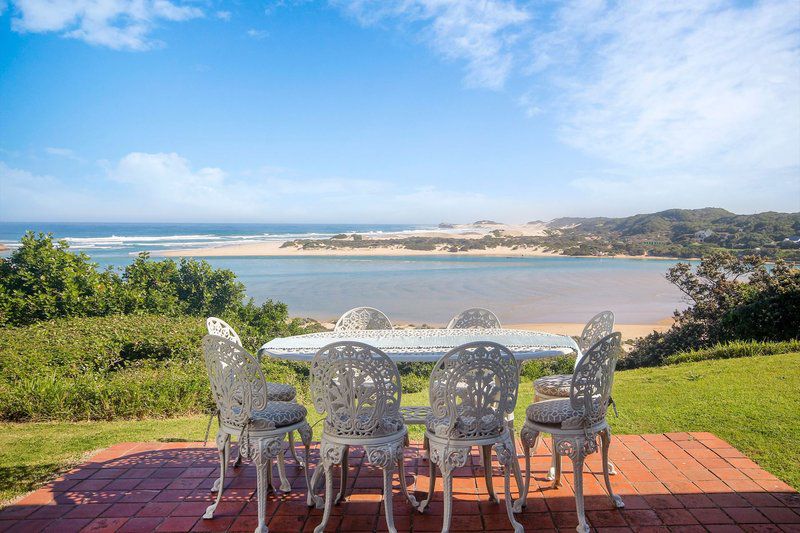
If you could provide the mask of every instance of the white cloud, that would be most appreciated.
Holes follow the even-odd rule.
[[[116,166],[109,171],[109,176],[116,181],[127,183],[144,192],[151,198],[161,198],[167,201],[196,206],[206,205],[210,201],[218,201],[224,188],[226,173],[219,168],[207,167],[193,170],[188,160],[175,153],[148,153],[134,152],[123,157]]]
[[[494,89],[501,89],[515,64],[513,48],[525,31],[525,23],[530,20],[530,14],[512,2],[501,0],[465,1],[455,0],[331,0],[333,4],[340,6],[363,25],[375,25],[385,21],[421,25],[421,35],[440,55],[450,60],[462,60],[466,62],[467,70],[466,80],[469,85]]]
[[[561,113],[563,118],[562,141],[621,165],[652,170],[684,168],[713,171],[767,171],[800,165],[800,4],[793,0],[758,3],[746,9],[718,1],[675,3],[624,2],[595,14],[594,24],[568,18],[578,8],[573,5],[563,8],[561,26],[551,34],[556,47],[581,48],[581,57],[571,63],[566,60],[551,64],[547,70],[560,78],[559,85],[564,91]],[[539,52],[554,61],[559,53],[545,46]]]
[[[0,160],[0,212],[6,220],[42,219],[59,220],[116,221],[144,220],[155,221],[254,221],[264,220],[347,222],[433,222],[471,218],[488,218],[499,210],[519,212],[529,206],[513,199],[488,196],[482,192],[446,190],[430,185],[419,185],[364,179],[301,176],[290,170],[267,168],[251,172],[231,173],[216,167],[195,168],[187,159],[175,153],[151,153],[133,152],[114,163],[100,161],[101,175],[66,181],[56,177],[39,175],[23,169],[12,168]]]
[[[529,87],[514,99],[528,117],[545,114],[557,125],[553,134],[564,143],[598,159],[597,175],[586,179],[614,188],[621,183],[630,191],[660,190],[664,204],[676,204],[684,196],[686,183],[712,181],[718,186],[694,189],[702,203],[731,199],[731,204],[745,204],[749,194],[770,182],[784,194],[777,205],[800,207],[797,184],[800,180],[800,3],[795,0],[765,0],[743,3],[732,0],[679,0],[667,2],[631,0],[573,0],[565,4],[521,3],[510,0],[459,2],[455,0],[329,0],[364,25],[379,26],[388,21],[426,41],[440,55],[465,62],[468,83],[499,89],[513,79],[513,87]],[[589,195],[586,181],[576,180],[577,189]]]
[[[220,10],[222,11],[217,11],[215,14],[216,17],[221,20],[228,21],[231,19],[232,13],[229,11]]]
[[[160,21],[182,21],[202,17],[204,13],[198,7],[182,3],[174,3],[168,0],[12,0],[15,14],[12,19],[12,27],[16,32],[27,33],[59,32],[64,37],[82,40],[90,44],[121,50],[146,50],[161,44],[157,41],[150,39],[150,33]]]
[[[268,33],[264,30],[260,30],[251,28],[246,31],[246,35],[249,37],[253,39],[259,40],[264,39],[267,35]]]

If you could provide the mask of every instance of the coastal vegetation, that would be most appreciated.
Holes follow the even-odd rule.
[[[282,247],[304,250],[333,250],[394,248],[452,253],[480,250],[543,251],[574,256],[610,256],[614,255],[697,258],[723,249],[741,255],[757,255],[770,259],[800,260],[800,213],[783,213],[769,212],[750,215],[738,215],[716,207],[691,210],[676,209],[621,218],[560,218],[547,223],[543,235],[513,235],[497,227],[481,237],[457,236],[410,236],[406,237],[361,239],[343,238],[339,235],[329,239],[301,239],[285,242]],[[477,221],[474,226],[494,226],[500,224],[492,221]],[[451,229],[452,225],[444,223],[443,228]],[[529,224],[541,225],[540,220]]]
[[[644,366],[655,366],[669,362],[668,357],[681,352],[709,348],[717,344],[716,352],[719,359],[726,348],[722,344],[734,341],[790,341],[800,336],[800,269],[792,267],[780,260],[769,266],[760,256],[738,257],[729,252],[715,252],[704,258],[696,268],[687,263],[678,263],[668,270],[666,278],[682,292],[690,304],[686,310],[675,311],[673,327],[663,332],[654,332],[635,341],[632,349],[618,364],[619,368],[634,368]],[[735,344],[730,346],[730,353],[743,353],[741,344]]]

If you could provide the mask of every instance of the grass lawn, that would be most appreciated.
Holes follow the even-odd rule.
[[[676,431],[709,431],[726,440],[771,472],[794,487],[800,490],[800,353],[698,362],[659,368],[625,371],[616,373],[614,394],[621,416],[609,418],[616,433],[654,433]],[[203,440],[207,417],[196,416],[176,419],[108,422],[0,424],[0,502],[6,501],[32,489],[58,472],[79,461],[89,452],[121,441],[178,440]],[[525,408],[532,399],[532,383],[521,385],[516,418],[523,421]],[[404,404],[427,404],[427,393],[404,395]],[[412,428],[412,438],[421,438],[420,428]],[[314,411],[309,418],[312,425],[320,418]]]

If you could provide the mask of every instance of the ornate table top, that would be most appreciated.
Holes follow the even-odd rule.
[[[310,361],[318,350],[328,344],[338,341],[354,341],[366,343],[383,351],[397,362],[435,362],[450,349],[466,343],[478,341],[491,341],[504,345],[512,351],[518,360],[526,360],[551,357],[579,352],[578,346],[570,336],[525,330],[498,328],[496,329],[409,329],[342,331],[335,331],[316,333],[273,339],[260,348],[259,355],[289,360]]]

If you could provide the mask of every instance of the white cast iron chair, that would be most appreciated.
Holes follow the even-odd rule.
[[[209,335],[216,335],[225,338],[242,346],[241,340],[234,328],[218,317],[209,317],[206,321],[207,328]],[[292,385],[272,382],[267,382],[267,396],[269,401],[287,401],[296,402],[296,390]],[[288,492],[292,489],[286,473],[284,456],[279,456],[277,461],[280,481],[280,491]],[[294,434],[290,433],[288,438],[290,452],[299,466],[304,467],[303,461],[298,457],[294,442]],[[233,463],[234,469],[241,464],[241,456],[238,451]],[[212,486],[212,492],[219,490],[220,477]],[[230,448],[226,452],[230,457]],[[261,359],[257,357],[258,362]]]
[[[497,316],[490,310],[482,308],[471,308],[461,312],[452,318],[448,324],[446,329],[483,329],[500,328],[501,324]]]
[[[492,311],[482,308],[471,308],[461,312],[453,317],[447,325],[447,329],[483,329],[500,328],[501,326],[499,319]],[[405,420],[407,425],[421,425],[426,423],[427,418],[431,411],[430,406],[402,406],[401,411]]]
[[[579,363],[583,354],[599,340],[613,332],[615,317],[611,311],[604,311],[591,318],[584,328],[580,337],[577,342],[580,352],[579,356],[575,362],[575,369]],[[534,381],[534,402],[554,399],[569,398],[573,374],[543,376]],[[560,469],[560,457],[555,451],[554,445],[552,465],[547,476],[547,480],[554,480],[556,476],[556,471]],[[613,464],[609,463],[608,467],[610,476],[616,474]]]
[[[206,335],[202,341],[205,363],[210,382],[212,395],[219,410],[220,425],[216,438],[220,461],[220,483],[215,502],[207,508],[203,518],[210,520],[223,496],[228,447],[231,436],[235,435],[239,437],[241,456],[256,463],[257,477],[258,523],[255,533],[269,533],[266,524],[266,495],[271,484],[272,460],[284,453],[283,443],[287,435],[294,430],[298,432],[305,447],[305,456],[307,465],[312,430],[306,419],[307,410],[302,406],[293,402],[268,401],[267,384],[257,360],[235,342],[215,335]],[[308,485],[308,472],[305,468],[306,481]]]
[[[507,415],[513,411],[516,405],[519,380],[518,365],[512,352],[502,345],[491,342],[473,342],[454,348],[439,360],[430,375],[429,397],[432,410],[426,424],[426,441],[429,448],[429,486],[427,498],[417,508],[422,513],[432,498],[435,484],[435,464],[443,476],[444,500],[443,532],[449,531],[452,515],[452,471],[465,465],[473,446],[480,447],[484,462],[485,477],[490,500],[497,502],[492,483],[492,446],[503,469],[505,478],[505,501],[507,513],[515,532],[522,533],[525,529],[514,519],[509,476],[514,465],[519,466],[513,444],[513,436],[506,422]]]
[[[323,532],[329,519],[333,504],[346,497],[347,483],[347,460],[350,446],[364,446],[366,460],[383,470],[383,498],[388,531],[396,533],[393,517],[392,479],[395,471],[399,472],[401,488],[411,504],[416,508],[417,502],[407,491],[403,455],[407,429],[399,410],[401,398],[401,382],[396,364],[382,351],[363,343],[344,341],[329,344],[318,351],[311,363],[311,392],[314,405],[319,413],[326,414],[320,446],[320,466],[315,469],[308,494],[308,506],[324,507],[322,522],[314,529],[315,533]],[[340,493],[334,498],[333,491],[333,465],[342,465]],[[325,502],[315,493],[320,472],[325,474]]]
[[[387,316],[379,310],[371,307],[357,307],[347,311],[339,318],[334,327],[334,331],[354,331],[384,329],[392,329],[393,326]]]
[[[530,458],[531,450],[535,450],[540,432],[553,434],[554,448],[559,456],[567,455],[573,463],[574,480],[573,485],[575,496],[578,521],[577,532],[587,533],[591,530],[584,513],[583,478],[584,457],[598,451],[598,436],[601,442],[604,477],[609,496],[616,507],[625,507],[622,499],[613,493],[608,470],[608,457],[611,435],[606,416],[613,383],[614,372],[621,343],[621,333],[613,333],[604,337],[588,350],[576,368],[572,380],[569,398],[556,399],[532,403],[526,411],[526,420],[520,433],[524,449],[526,473],[524,486],[519,499],[514,502],[514,511],[519,513],[526,504],[531,477]],[[557,471],[556,487],[559,481],[561,471]]]

